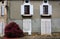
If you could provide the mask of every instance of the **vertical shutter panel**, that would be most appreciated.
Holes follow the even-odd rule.
[[[0,17],[1,15],[1,5],[0,7]]]
[[[33,15],[33,5],[30,5],[30,15]]]
[[[52,15],[52,6],[50,4],[48,8],[49,15]]]
[[[47,34],[51,34],[51,19],[47,19],[46,22],[46,32]]]
[[[1,15],[1,6],[2,2],[0,2],[0,17]]]
[[[4,34],[5,24],[6,23],[2,22],[3,26],[3,36]]]
[[[2,5],[1,10],[1,15],[4,16],[4,5]]]
[[[43,5],[41,5],[40,8],[40,15],[44,14],[43,13]]]
[[[23,31],[26,32],[31,32],[31,19],[23,19]]]
[[[2,34],[2,22],[0,22],[0,34]]]
[[[41,19],[41,35],[45,34],[50,35],[51,35],[51,19]]]
[[[0,32],[1,36],[4,35],[4,30],[5,26],[4,22],[0,21]]]
[[[24,15],[24,5],[21,5],[21,15]]]
[[[41,35],[45,34],[45,22],[42,18],[41,21]]]

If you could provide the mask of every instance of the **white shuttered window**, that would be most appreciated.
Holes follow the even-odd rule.
[[[23,19],[23,31],[26,32],[31,33],[31,19]]]
[[[4,5],[2,5],[1,8],[1,16],[4,16]]]
[[[47,35],[51,35],[51,19],[41,19],[41,35],[46,34]]]
[[[52,15],[52,5],[51,5],[47,3],[48,4],[42,3],[44,4],[40,5],[40,15],[44,15],[45,13],[44,11],[48,11],[48,14],[46,14],[46,15],[50,16],[49,15]],[[46,8],[44,8],[44,6],[49,6]],[[48,9],[47,10],[47,8],[48,8]]]
[[[29,6],[29,15],[33,15],[33,5],[29,4],[25,3],[27,4],[21,5],[21,15],[27,15],[25,13],[25,9],[28,9],[23,7],[25,6]]]

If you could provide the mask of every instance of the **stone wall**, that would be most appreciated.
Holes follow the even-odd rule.
[[[25,2],[21,1],[9,1],[8,5],[10,8],[10,12],[9,13],[10,17],[8,22],[12,20],[13,21],[14,21],[20,25],[21,29],[23,29],[23,22],[22,21],[23,17],[21,15],[21,7],[20,9],[21,5]],[[52,32],[60,32],[60,1],[50,1],[50,3],[52,6],[52,11],[53,9],[52,15],[52,19],[51,17],[52,21]],[[31,1],[31,3],[34,7],[34,14],[31,19],[32,19],[32,32],[41,32],[41,21],[40,20],[41,18],[39,14],[40,14],[40,4],[42,4],[42,1]]]
[[[41,32],[41,23],[40,19],[37,19],[33,20],[32,18],[32,32]],[[52,19],[52,27],[51,25],[52,29],[51,27],[52,32],[60,32],[60,19],[54,18],[56,19]],[[13,21],[17,23],[18,25],[19,23],[20,28],[23,29],[23,21],[21,20],[11,20],[9,21]]]

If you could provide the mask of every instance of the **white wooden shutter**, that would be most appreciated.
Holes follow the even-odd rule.
[[[21,5],[21,15],[24,15],[24,5]]]
[[[45,30],[46,28],[46,33],[49,34],[51,34],[51,20],[49,19],[45,21],[45,25],[46,27]]]
[[[49,5],[48,10],[49,15],[52,15],[52,7],[53,6]]]
[[[52,5],[48,4],[47,4],[43,3],[45,4],[40,5],[40,15],[43,15],[43,5],[48,5],[48,14],[46,15],[52,15]]]
[[[3,36],[4,35],[5,23],[4,22],[0,22],[0,36]]]
[[[33,15],[33,5],[30,5],[30,15]]]
[[[40,15],[44,14],[43,13],[43,5],[40,5]]]
[[[5,16],[4,15],[4,9],[5,11],[4,7],[5,9],[4,5],[2,5],[1,10],[1,15]]]
[[[2,29],[3,25],[2,27],[2,22],[0,22],[0,34],[2,34]]]
[[[2,3],[0,1],[0,16],[1,14],[1,5]]]
[[[45,34],[50,35],[51,35],[51,19],[41,19],[41,35]]]
[[[42,18],[41,21],[41,35],[45,34],[45,22]]]
[[[23,31],[25,32],[29,32],[30,31],[31,33],[31,19],[23,19]]]
[[[4,34],[5,24],[6,23],[2,22],[3,26],[3,36]]]
[[[1,14],[1,5],[0,7],[0,16]]]

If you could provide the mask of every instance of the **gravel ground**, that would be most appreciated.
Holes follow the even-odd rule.
[[[26,34],[25,35],[24,37],[20,38],[8,38],[11,39],[60,39],[60,33],[58,34],[55,33],[50,36],[51,35],[46,36],[48,35],[42,35],[35,33],[34,35],[34,33],[30,36]],[[7,38],[0,37],[0,39],[5,39]]]
[[[21,38],[8,38],[11,39],[60,39],[60,36],[39,36],[35,35],[37,36],[25,36]],[[0,39],[7,39],[5,38],[1,38],[0,36]]]

